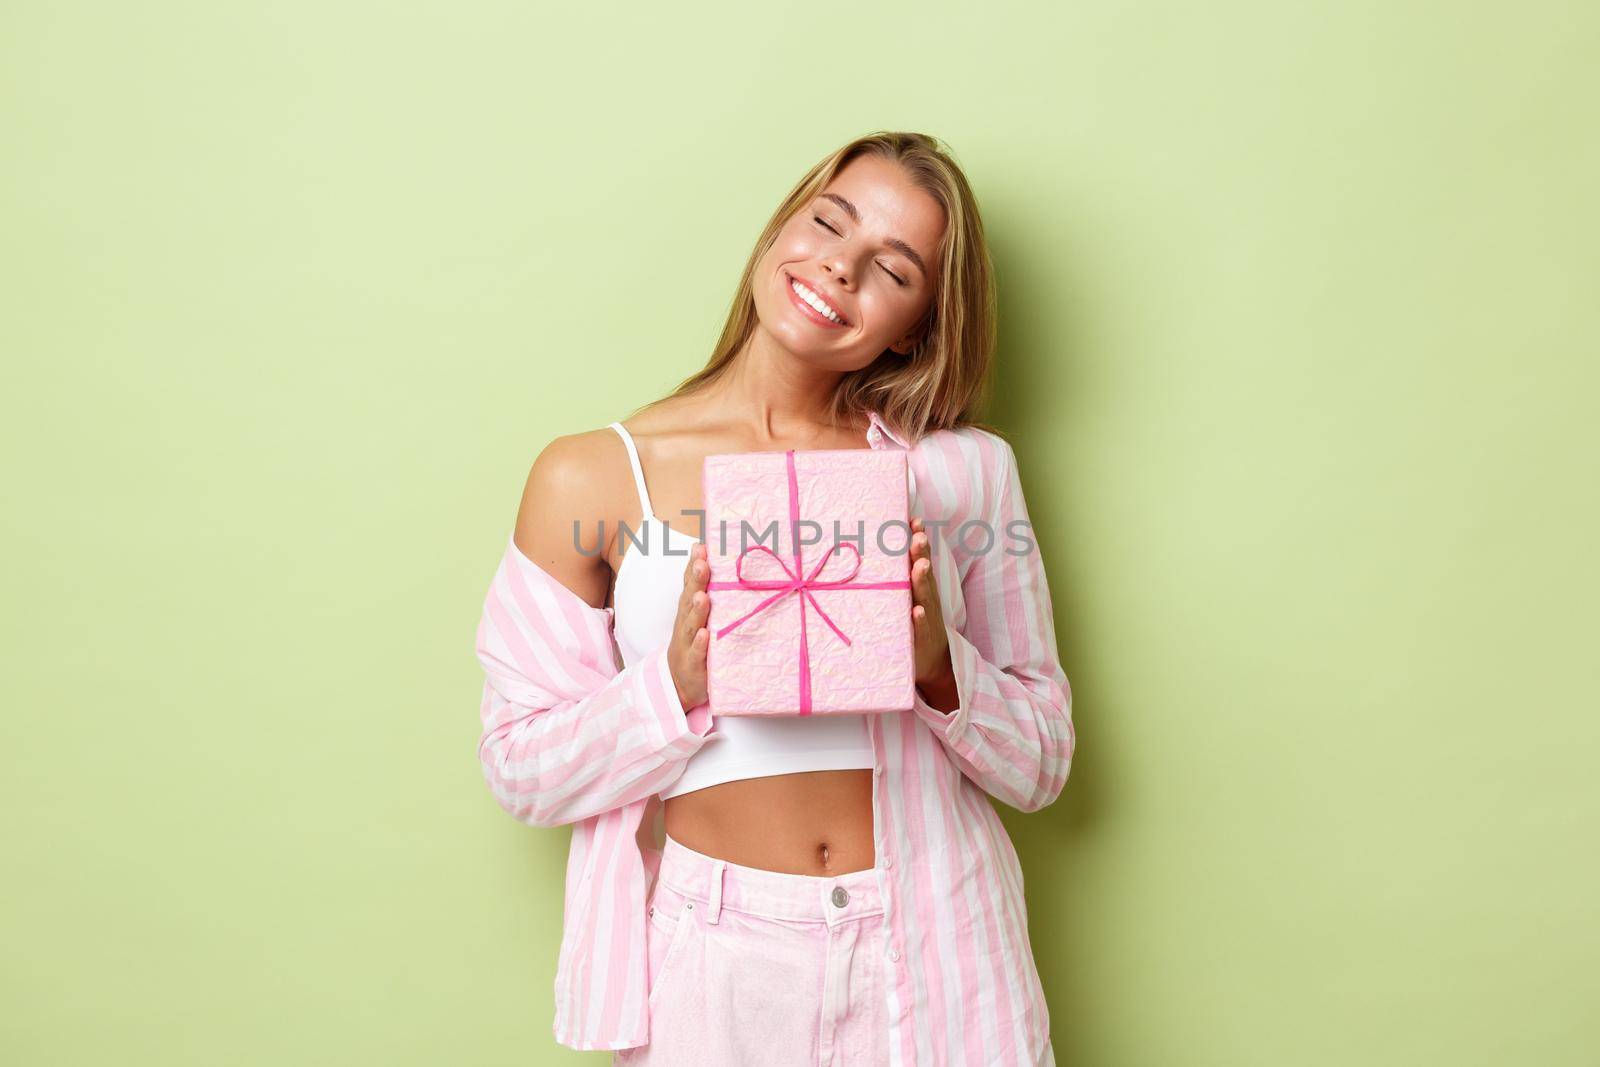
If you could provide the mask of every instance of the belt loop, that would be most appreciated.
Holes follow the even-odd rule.
[[[705,922],[713,924],[717,923],[720,915],[723,889],[723,879],[726,863],[723,859],[715,859],[710,877],[708,909]]]

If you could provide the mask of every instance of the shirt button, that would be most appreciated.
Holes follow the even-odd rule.
[[[874,767],[874,771],[875,775],[881,777],[884,773],[885,768],[881,764]]]
[[[898,962],[900,955],[897,948],[891,948],[888,953],[889,959],[893,962]]]
[[[844,907],[848,903],[849,895],[845,888],[841,886],[836,886],[832,892],[831,899],[833,904],[838,907]]]
[[[892,868],[893,864],[893,860],[892,856],[885,856],[883,862],[883,867],[886,869]]]

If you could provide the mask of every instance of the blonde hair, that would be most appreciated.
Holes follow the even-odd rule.
[[[917,345],[908,356],[887,350],[865,368],[843,375],[831,399],[830,415],[843,422],[876,410],[890,426],[912,443],[931,431],[969,424],[999,434],[976,417],[988,404],[997,334],[994,270],[978,208],[969,184],[948,149],[931,136],[909,132],[880,131],[854,139],[812,166],[780,204],[762,232],[744,268],[723,331],[705,367],[680,383],[671,393],[639,410],[700,390],[727,372],[758,324],[752,286],[755,269],[789,219],[822,192],[835,175],[856,157],[869,153],[901,163],[915,184],[942,205],[947,223],[939,246],[936,288],[928,312],[916,326],[924,328]]]

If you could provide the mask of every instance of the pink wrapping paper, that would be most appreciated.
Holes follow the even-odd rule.
[[[907,459],[901,450],[793,450],[711,455],[703,463],[707,555],[711,567],[708,666],[709,704],[712,715],[820,715],[904,710],[912,707],[914,682],[908,543]]]

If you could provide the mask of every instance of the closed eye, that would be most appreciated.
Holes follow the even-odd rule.
[[[813,216],[813,220],[825,227],[832,233],[838,236],[842,236],[839,231],[820,216]],[[898,285],[903,287],[909,284],[903,279],[887,268],[879,264],[886,274],[893,278]]]

